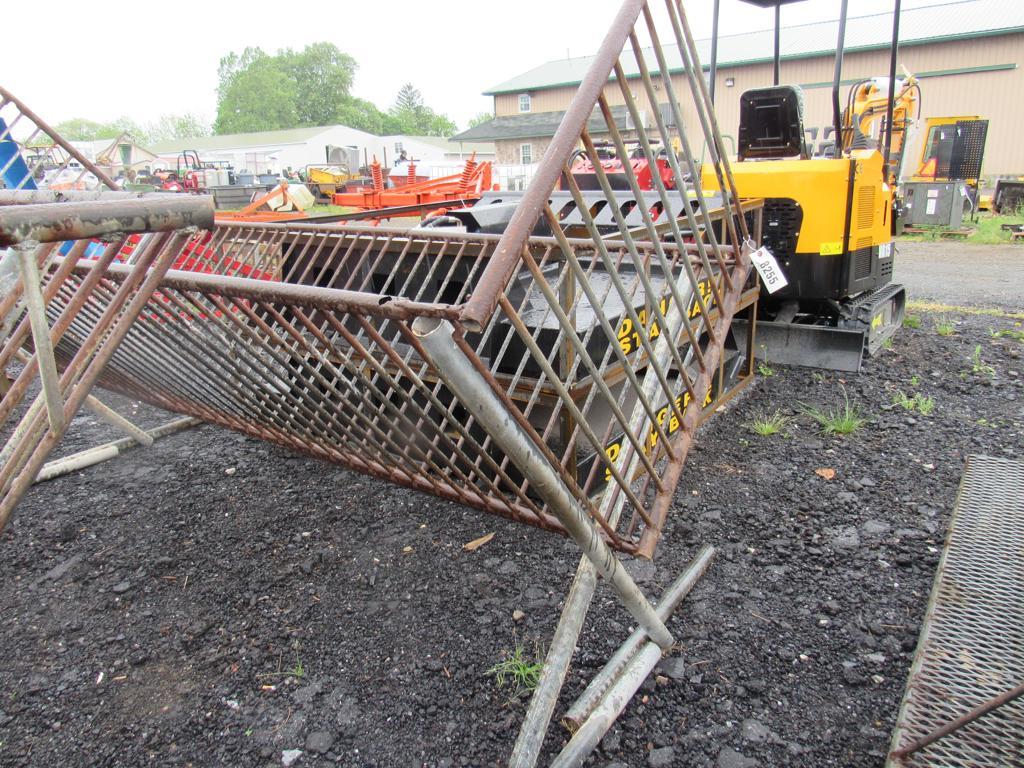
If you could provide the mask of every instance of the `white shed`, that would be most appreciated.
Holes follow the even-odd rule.
[[[328,147],[353,147],[358,150],[360,158],[372,159],[375,155],[383,161],[386,144],[382,137],[341,125],[335,125],[262,132],[198,137],[159,142],[151,147],[165,167],[173,168],[180,152],[194,149],[202,160],[229,161],[237,173],[246,172],[257,173],[280,172],[288,168],[299,170],[310,164],[324,163],[327,159]]]

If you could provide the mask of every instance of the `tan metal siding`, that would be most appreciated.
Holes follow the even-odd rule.
[[[990,120],[984,168],[986,176],[1024,173],[1024,143],[1018,138],[1021,119],[1020,94],[1024,93],[1024,33],[958,41],[901,47],[898,66],[914,73],[1013,64],[1015,69],[922,78],[923,116],[977,115]],[[730,148],[735,140],[739,114],[739,95],[746,89],[771,85],[772,67],[770,63],[720,69],[717,79],[717,111],[719,124]],[[834,59],[827,57],[783,61],[781,68],[782,82],[806,85],[831,82]],[[889,51],[851,52],[844,59],[843,80],[888,75]],[[806,88],[805,126],[822,128],[831,122],[831,87]],[[576,90],[574,86],[531,92],[533,112],[566,110]],[[699,135],[699,126],[691,123],[686,107],[688,90],[685,75],[673,75],[673,83],[680,95],[688,135]],[[905,158],[904,174],[912,173],[917,163],[923,129],[912,136]],[[495,115],[517,114],[518,94],[495,95]],[[611,105],[623,104],[618,86],[609,84],[604,92]],[[651,110],[638,81],[630,81],[642,109]],[[841,88],[841,104],[845,104],[848,86]],[[725,87],[726,78],[734,78],[734,87]],[[665,100],[659,88],[658,101]]]

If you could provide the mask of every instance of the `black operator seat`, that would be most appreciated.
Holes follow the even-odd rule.
[[[803,124],[803,92],[798,86],[787,85],[747,90],[741,95],[740,116],[738,138],[738,161],[771,159],[800,158],[805,159],[809,157]]]

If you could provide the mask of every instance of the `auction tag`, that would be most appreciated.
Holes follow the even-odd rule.
[[[762,280],[765,287],[769,293],[773,293],[785,287],[788,283],[779,266],[774,256],[769,252],[767,248],[763,246],[751,255],[751,260]]]

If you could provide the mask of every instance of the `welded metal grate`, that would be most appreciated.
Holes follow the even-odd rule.
[[[968,461],[954,510],[947,546],[942,556],[892,743],[893,752],[906,747],[1024,681],[1024,462],[973,455]],[[1019,766],[1024,764],[1024,698],[1012,701],[903,758],[890,757],[889,766]]]

